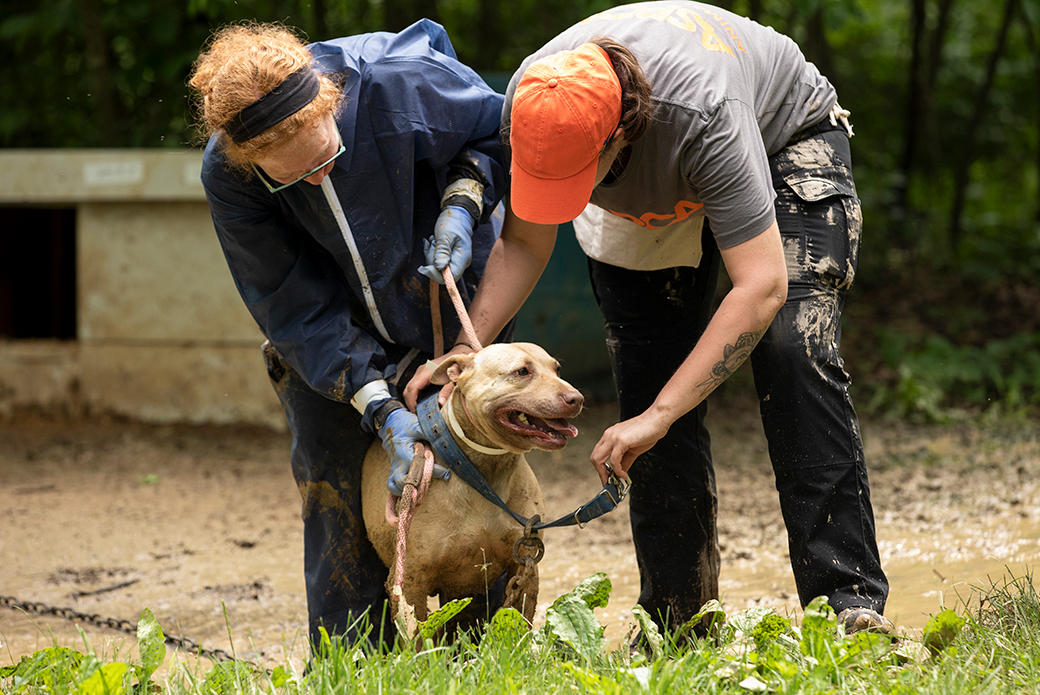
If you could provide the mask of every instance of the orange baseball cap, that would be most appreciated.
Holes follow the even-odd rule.
[[[510,143],[512,154],[510,200],[512,209],[521,219],[538,224],[558,224],[575,219],[589,202],[594,187],[600,152],[605,142],[617,128],[621,113],[621,86],[607,54],[598,46],[588,43],[574,50],[559,52],[532,63],[524,73],[515,91],[510,117]]]

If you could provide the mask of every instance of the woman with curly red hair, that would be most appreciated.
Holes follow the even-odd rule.
[[[397,34],[376,33],[306,44],[285,26],[253,23],[228,26],[217,33],[197,61],[189,83],[198,93],[197,110],[207,143],[202,176],[216,231],[240,294],[267,340],[263,350],[269,375],[285,410],[292,436],[292,469],[303,500],[306,586],[312,643],[320,645],[320,629],[356,641],[366,613],[374,630],[367,636],[375,643],[393,638],[384,585],[388,574],[367,539],[360,510],[360,466],[371,441],[378,435],[392,458],[389,489],[398,495],[412,457],[412,444],[422,436],[415,417],[397,399],[397,388],[435,351],[430,304],[441,301],[448,336],[461,329],[446,293],[431,293],[428,280],[449,266],[465,298],[473,295],[502,222],[494,213],[504,189],[505,171],[498,135],[502,101],[472,70],[459,63],[443,27],[424,19]]]

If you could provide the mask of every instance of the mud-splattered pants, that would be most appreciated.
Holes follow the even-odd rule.
[[[292,438],[291,459],[292,471],[302,499],[302,516],[304,524],[304,568],[309,620],[309,634],[315,653],[319,653],[320,639],[319,627],[352,643],[364,637],[359,628],[371,628],[368,638],[373,645],[392,644],[395,632],[384,587],[389,573],[366,536],[361,507],[361,474],[364,457],[375,437],[361,429],[361,415],[350,404],[333,401],[312,390],[293,368],[265,343],[263,353],[270,378],[285,411]],[[367,612],[368,622],[357,623]]]
[[[839,354],[841,312],[857,266],[862,216],[852,177],[849,143],[844,131],[824,128],[769,157],[777,196],[775,209],[786,253],[789,287],[787,301],[750,357],[786,528],[793,571],[801,604],[825,594],[836,611],[859,605],[883,612],[889,588],[880,563],[859,425],[848,390],[850,380]],[[630,516],[641,579],[640,603],[664,627],[674,629],[693,616],[708,599],[717,598],[720,557],[716,527],[717,499],[709,435],[704,423],[705,403],[674,423],[665,437],[636,461],[631,470]],[[708,323],[720,262],[719,252],[710,233],[703,233],[703,258],[698,268],[681,267],[649,272],[623,269],[590,259],[590,277],[607,326],[607,341],[623,420],[643,413],[692,349]]]

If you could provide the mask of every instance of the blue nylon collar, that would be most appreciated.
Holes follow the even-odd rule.
[[[417,412],[419,425],[434,451],[452,472],[473,488],[489,501],[504,510],[521,526],[527,527],[531,520],[510,509],[463,452],[452,436],[437,404],[437,393],[418,404]],[[551,522],[537,522],[531,525],[532,530],[575,525],[583,527],[592,520],[615,509],[627,495],[630,484],[622,481],[612,473],[607,484],[594,498],[570,514]]]

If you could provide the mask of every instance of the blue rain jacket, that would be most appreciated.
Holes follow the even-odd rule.
[[[412,348],[421,351],[418,364],[433,354],[429,280],[417,271],[426,262],[422,243],[432,235],[450,165],[461,161],[485,179],[484,212],[474,233],[472,263],[458,283],[461,294],[472,297],[502,223],[501,211],[495,211],[506,187],[506,171],[498,137],[503,98],[458,60],[443,27],[423,19],[398,34],[374,33],[311,44],[316,69],[342,78],[345,105],[336,118],[346,149],[321,187],[303,181],[272,195],[259,179],[226,166],[215,134],[205,150],[202,178],[217,233],[238,290],[264,335],[315,391],[345,403],[364,385],[380,379],[392,380],[398,364]],[[454,309],[443,287],[439,293],[445,340],[451,341],[461,329]]]

